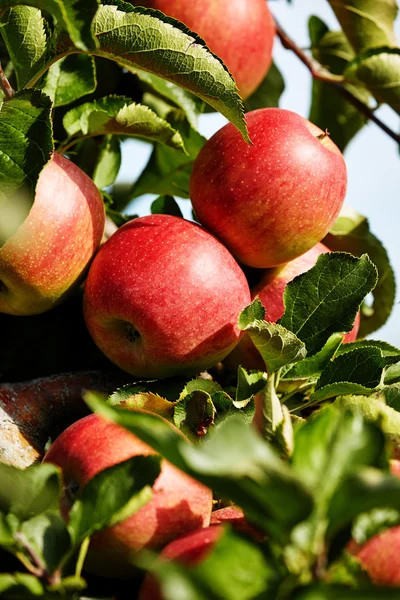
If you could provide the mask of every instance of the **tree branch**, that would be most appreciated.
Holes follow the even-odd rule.
[[[350,103],[354,106],[366,117],[377,125],[398,144],[400,144],[400,135],[396,133],[375,115],[372,110],[349,91],[344,84],[345,80],[343,76],[334,75],[327,70],[317,61],[308,55],[301,49],[297,45],[286,33],[279,24],[275,20],[277,34],[284,48],[293,52],[309,70],[313,78],[327,83],[331,86]]]

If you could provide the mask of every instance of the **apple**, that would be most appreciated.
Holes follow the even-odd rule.
[[[242,309],[250,303],[250,291],[244,274],[227,249],[202,227],[181,218],[161,214],[142,217],[126,223],[104,244],[94,259],[87,278],[84,297],[84,315],[88,329],[96,344],[112,362],[136,377],[157,378],[180,374],[194,375],[218,363],[230,352],[239,340],[238,317]]]
[[[349,544],[348,551],[355,555],[360,561],[362,565],[375,585],[390,586],[400,586],[400,525],[386,529],[369,539],[366,543],[359,545],[354,541]],[[390,469],[393,475],[400,477],[400,461],[396,460],[390,460]]]
[[[152,499],[133,515],[125,520],[105,530],[94,535],[91,539],[85,567],[89,572],[107,577],[123,577],[133,573],[132,562],[139,549],[158,549],[180,536],[191,531],[208,526],[212,508],[212,491],[163,459],[161,465],[161,472],[154,485]],[[43,460],[58,465],[62,470],[65,489],[65,495],[62,501],[62,512],[66,520],[71,504],[71,497],[95,475],[104,469],[135,456],[155,454],[154,450],[125,429],[96,415],[92,414],[77,421],[65,430],[54,442]]]
[[[251,289],[252,300],[257,296],[266,308],[266,320],[270,322],[277,322],[284,315],[284,303],[283,298],[286,285],[297,276],[307,271],[315,265],[320,255],[331,251],[324,244],[319,243],[302,255],[282,266],[265,270],[260,280]],[[240,364],[247,369],[264,370],[265,364],[249,336],[245,334],[235,348],[226,358],[224,364],[229,368],[236,371]],[[360,314],[358,313],[352,330],[344,336],[343,341],[346,343],[355,341],[358,333],[360,322]]]
[[[234,528],[252,537],[257,541],[261,541],[266,537],[263,533],[249,524],[244,515],[243,511],[240,507],[232,505],[233,506],[227,506],[212,512],[210,521],[210,525],[214,526],[218,525],[229,524]]]
[[[91,179],[77,166],[61,155],[55,153],[39,175],[34,202],[27,217],[14,234],[9,237],[0,249],[0,312],[16,315],[31,315],[45,312],[58,304],[75,284],[80,281],[101,241],[105,222],[104,205],[99,191]]]
[[[275,24],[267,4],[265,0],[198,0],[191,2],[187,0],[137,0],[131,4],[159,10],[167,15],[178,19],[203,38],[211,50],[223,60],[236,81],[239,90],[243,98],[250,96],[262,82],[268,71],[272,61],[272,51],[275,32]]]
[[[166,546],[160,554],[160,559],[167,561],[176,561],[188,567],[193,566],[203,561],[211,551],[223,532],[223,527],[214,525],[191,533],[185,536],[175,540]],[[138,600],[164,600],[159,586],[155,578],[148,573],[143,582],[139,592]]]
[[[288,262],[309,250],[326,235],[338,215],[344,200],[347,182],[346,166],[341,152],[326,133],[310,122],[293,112],[277,108],[266,108],[247,113],[246,118],[252,145],[246,144],[237,130],[230,124],[226,125],[207,141],[195,160],[190,181],[190,195],[197,219],[228,248],[240,263],[257,268],[271,268]]]

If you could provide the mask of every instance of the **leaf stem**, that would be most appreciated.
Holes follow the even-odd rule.
[[[76,564],[75,575],[76,577],[80,577],[83,568],[84,560],[85,560],[89,545],[90,541],[90,537],[86,537],[83,541],[80,547],[79,552],[78,559]]]
[[[7,101],[13,98],[15,93],[4,72],[1,63],[0,64],[0,87],[3,92]]]
[[[23,532],[19,531],[13,535],[15,539],[25,551],[29,556],[32,562],[29,562],[26,558],[22,553],[18,553],[17,556],[19,559],[30,572],[40,578],[45,578],[48,582],[51,578],[51,577],[46,565],[36,551],[32,546],[29,541],[26,537]]]
[[[308,69],[314,79],[323,81],[330,85],[350,103],[358,109],[360,113],[372,121],[396,142],[400,145],[400,135],[396,133],[375,115],[372,109],[362,102],[347,89],[344,84],[346,79],[342,76],[334,75],[327,70],[317,61],[305,53],[288,35],[275,20],[277,34],[284,48],[293,52]]]

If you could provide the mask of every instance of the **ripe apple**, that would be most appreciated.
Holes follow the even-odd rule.
[[[168,544],[160,554],[160,558],[169,561],[177,561],[186,566],[194,566],[204,560],[211,551],[213,547],[223,533],[223,526],[214,525],[209,527],[193,532]],[[139,593],[138,600],[164,600],[158,584],[154,577],[147,575],[144,580]]]
[[[190,193],[195,213],[199,221],[212,233],[217,236],[240,262],[251,267],[264,268],[274,267],[288,262],[310,249],[324,237],[337,217],[344,200],[347,182],[346,166],[341,152],[326,133],[310,122],[293,112],[277,108],[266,108],[247,113],[246,118],[253,146],[246,144],[240,135],[231,124],[226,125],[205,143],[194,164],[190,182]]]
[[[45,312],[61,301],[74,285],[80,280],[99,245],[103,234],[105,219],[104,205],[100,194],[94,183],[81,169],[61,155],[55,153],[41,173],[38,181],[34,203],[26,219],[0,249],[0,312],[16,315],[31,315]]]
[[[320,255],[330,251],[323,243],[319,243],[302,255],[282,266],[265,270],[263,276],[251,290],[252,301],[257,295],[266,309],[266,320],[270,322],[277,322],[284,313],[284,303],[283,298],[286,285],[297,276],[307,271],[315,265]],[[265,366],[261,356],[248,335],[246,333],[238,344],[226,358],[224,362],[228,368],[236,370],[240,364],[247,369],[264,370]],[[358,312],[352,331],[344,336],[343,343],[355,341],[360,325],[360,316]]]
[[[163,459],[161,472],[154,485],[152,499],[129,518],[92,536],[85,568],[92,573],[105,576],[120,577],[132,574],[132,560],[140,548],[157,549],[186,533],[209,525],[212,506],[212,493],[213,492]],[[135,456],[155,454],[154,450],[119,425],[106,421],[97,415],[92,414],[76,422],[69,427],[55,440],[43,460],[61,466],[66,493],[62,505],[62,512],[66,519],[71,504],[71,494],[84,485],[95,475],[106,468]]]
[[[135,0],[132,4],[160,10],[164,13],[181,21],[204,39],[212,52],[222,58],[235,80],[243,98],[247,98],[260,85],[267,73],[272,61],[272,50],[275,31],[274,21],[265,0],[198,0],[190,2],[186,0]]]
[[[125,224],[100,249],[89,271],[84,296],[84,313],[87,326],[95,342],[108,358],[124,370],[137,377],[162,377],[180,374],[193,375],[216,364],[230,352],[239,340],[238,317],[241,311],[250,301],[250,291],[244,274],[226,248],[202,227],[181,218],[165,215],[153,215],[136,219]]]

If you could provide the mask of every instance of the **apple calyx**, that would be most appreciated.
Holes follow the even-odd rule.
[[[139,339],[141,338],[141,335],[139,331],[130,323],[126,323],[126,334],[129,341],[129,342],[134,343]]]

